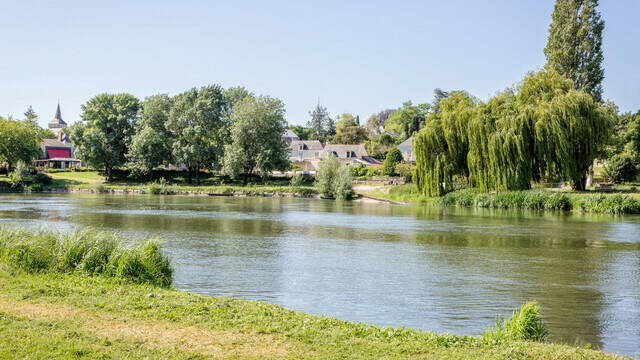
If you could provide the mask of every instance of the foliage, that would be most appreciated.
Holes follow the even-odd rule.
[[[131,164],[131,168],[137,172],[143,174],[150,174],[153,169],[164,162],[171,162],[172,137],[166,126],[167,124],[172,104],[172,100],[167,94],[160,94],[146,98],[142,106],[142,115],[140,120],[135,127],[135,133],[132,138],[130,147],[128,151],[127,157]]]
[[[352,114],[345,113],[337,117],[336,134],[331,139],[332,144],[360,144],[366,141],[368,137],[366,129],[360,125],[358,116],[354,117]]]
[[[572,81],[576,89],[591,94],[596,102],[601,102],[602,88],[601,84],[604,78],[602,43],[602,33],[604,29],[604,22],[596,9],[599,0],[556,0],[549,32],[548,42],[544,50],[547,61],[546,69],[554,70]]]
[[[311,139],[318,140],[324,144],[336,133],[334,121],[330,116],[326,108],[318,104],[314,110],[310,112],[311,118],[307,125],[311,132]]]
[[[422,194],[430,196],[440,196],[453,190],[454,177],[459,176],[467,177],[469,172],[467,164],[468,144],[468,138],[467,134],[468,124],[474,113],[477,101],[465,92],[456,91],[451,93],[448,97],[441,102],[439,113],[431,113],[427,119],[425,127],[414,138],[414,150],[416,158],[416,174],[415,181]]]
[[[138,99],[128,94],[101,94],[94,97],[82,106],[82,121],[74,124],[71,128],[71,137],[77,155],[93,167],[104,167],[109,182],[113,181],[113,169],[125,164],[128,147],[134,132],[134,128],[139,116],[140,103]]]
[[[287,128],[294,132],[299,138],[301,140],[307,140],[311,139],[312,135],[311,129],[302,126],[296,125],[289,125]]]
[[[399,134],[402,134],[403,140],[410,137],[424,126],[426,117],[430,108],[430,104],[422,104],[415,106],[410,101],[406,101],[401,108],[391,114],[386,122],[385,121],[384,127],[386,131],[394,131]]]
[[[536,302],[529,302],[522,305],[519,310],[514,310],[511,317],[496,320],[495,326],[486,330],[482,337],[489,343],[499,343],[509,341],[530,341],[543,342],[547,339],[548,331],[540,316],[540,308]]]
[[[604,175],[615,183],[621,183],[635,180],[638,175],[640,170],[630,155],[623,153],[614,156],[608,160],[604,168]]]
[[[43,137],[43,130],[27,121],[20,121],[9,118],[0,117],[0,163],[7,163],[9,171],[18,161],[29,163],[40,154],[40,143]]]
[[[441,102],[440,113],[432,113],[427,120],[427,125],[415,138],[415,150],[417,167],[416,178],[419,190],[425,195],[439,196],[454,189],[447,184],[452,184],[455,176],[468,177],[469,186],[484,191],[524,190],[530,188],[531,181],[539,181],[544,178],[563,177],[570,180],[574,189],[584,190],[587,171],[607,141],[612,125],[611,108],[599,104],[588,94],[574,90],[570,81],[553,71],[542,71],[536,74],[529,74],[516,90],[509,89],[491,99],[485,104],[479,103],[465,93],[453,92]]]
[[[610,195],[591,195],[571,194],[564,192],[540,190],[516,191],[508,191],[491,194],[478,192],[469,189],[449,193],[440,198],[440,204],[447,206],[457,206],[502,209],[558,210],[579,210],[586,213],[631,214],[640,213],[640,201],[629,196],[620,194]]]
[[[266,174],[275,169],[284,170],[289,166],[288,155],[288,146],[282,137],[286,129],[286,125],[284,105],[280,100],[265,96],[256,97],[246,97],[235,105],[232,116],[231,135],[231,142],[225,146],[223,173],[235,178],[242,174],[244,175],[244,184],[257,171]]]
[[[161,286],[167,286],[171,284],[173,271],[166,256],[161,251],[156,240],[147,241],[137,246],[126,246],[124,240],[108,233],[91,230],[85,230],[67,234],[43,231],[35,232],[30,230],[0,227],[0,262],[4,264],[30,272],[49,272],[70,273],[77,272],[90,275],[101,275]]]
[[[413,166],[410,164],[406,162],[402,161],[402,162],[397,163],[395,167],[395,174],[399,176],[405,178],[406,182],[411,182],[412,180],[413,170]]]
[[[375,138],[367,140],[365,144],[365,148],[368,154],[373,157],[379,160],[384,160],[386,157],[389,150],[401,142],[403,140],[400,138],[395,138],[387,133],[383,133]]]
[[[305,181],[305,180],[304,176],[301,174],[297,174],[293,176],[290,181],[290,185],[293,187],[298,187],[303,185]]]
[[[51,177],[44,173],[37,173],[33,178],[34,182],[41,185],[51,185],[53,180],[52,179]]]
[[[218,168],[221,164],[224,144],[226,137],[228,122],[226,115],[227,106],[221,87],[217,85],[200,87],[199,89],[193,88],[174,97],[174,101],[169,114],[169,119],[166,126],[174,140],[171,151],[175,163],[185,164],[188,168],[188,180],[190,184],[194,172],[196,176],[196,183],[200,184],[200,170]]]
[[[392,176],[397,175],[395,169],[396,171],[396,165],[402,162],[403,158],[401,153],[397,147],[393,147],[387,154],[386,158],[382,166],[381,173],[384,176]]]
[[[338,158],[331,154],[328,158],[320,162],[316,178],[315,186],[318,192],[327,197],[346,200],[350,199],[353,195],[351,168],[348,166],[342,164]]]
[[[375,137],[379,136],[384,129],[385,123],[392,113],[393,114],[396,110],[394,109],[386,109],[376,114],[372,114],[367,120],[365,127],[369,133],[370,137]]]

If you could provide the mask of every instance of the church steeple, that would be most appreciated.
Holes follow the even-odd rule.
[[[60,106],[59,101],[58,103],[55,115],[53,119],[49,122],[48,127],[51,130],[55,133],[56,133],[61,129],[67,126],[66,122],[63,121],[61,114]]]

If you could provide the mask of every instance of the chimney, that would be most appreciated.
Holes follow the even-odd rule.
[[[58,141],[62,142],[63,137],[63,133],[62,131],[58,131]]]

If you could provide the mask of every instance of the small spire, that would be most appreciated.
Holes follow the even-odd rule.
[[[60,106],[59,99],[58,101],[56,113],[54,118],[60,121],[62,121]]]

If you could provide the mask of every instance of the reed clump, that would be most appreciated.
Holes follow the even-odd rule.
[[[72,232],[66,234],[42,230],[38,231],[2,226],[0,230],[0,264],[29,272],[78,273],[89,275],[100,275],[128,280],[138,283],[148,283],[158,286],[170,286],[172,281],[173,270],[166,255],[161,251],[158,241],[152,239],[136,245],[129,245],[121,238],[111,233],[89,229]]]
[[[439,199],[442,205],[449,206],[456,206],[501,209],[559,210],[569,211],[578,210],[587,213],[626,214],[635,214],[640,213],[640,201],[629,196],[620,194],[610,195],[596,194],[592,195],[578,194],[573,194],[565,192],[539,190],[517,191],[509,191],[494,193],[484,193],[466,189],[448,193]]]
[[[521,306],[520,310],[514,310],[511,316],[501,319],[497,319],[494,326],[490,327],[484,332],[482,336],[485,341],[489,343],[501,343],[507,341],[528,341],[545,342],[548,335],[548,331],[541,318],[540,313],[540,308],[536,302],[527,302]]]

